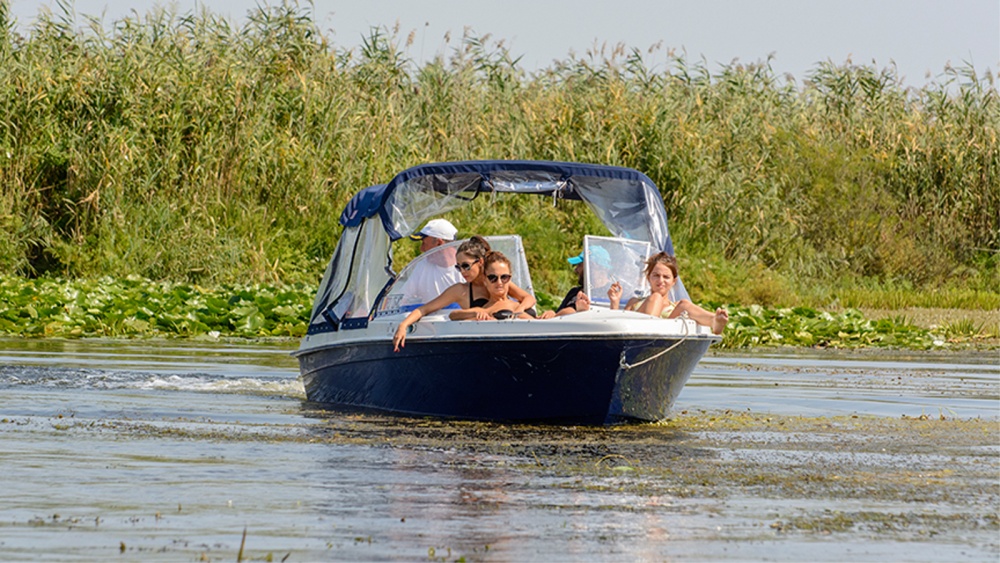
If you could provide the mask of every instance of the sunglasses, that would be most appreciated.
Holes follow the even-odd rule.
[[[456,270],[463,271],[469,271],[478,261],[478,260],[471,262],[466,262],[455,264]]]
[[[496,283],[498,280],[505,284],[509,282],[511,278],[511,274],[505,274],[498,276],[495,274],[487,274],[486,277],[490,283]]]

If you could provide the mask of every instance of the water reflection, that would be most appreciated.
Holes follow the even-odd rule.
[[[358,468],[337,455],[325,463],[321,508],[328,517],[366,538],[366,529],[380,530],[373,541],[416,547],[405,556],[420,557],[426,549],[447,550],[469,554],[504,553],[516,559],[522,557],[559,560],[589,558],[598,553],[641,555],[651,542],[665,541],[671,534],[706,529],[702,518],[690,516],[708,506],[704,501],[691,502],[661,494],[644,494],[628,489],[643,488],[645,466],[712,459],[716,453],[683,443],[691,436],[667,426],[633,425],[607,428],[510,425],[400,418],[367,414],[349,416],[337,412],[315,428],[318,437],[351,444],[368,443],[380,450],[378,464],[368,460],[362,479],[357,477]],[[430,538],[448,539],[443,545],[427,544]],[[323,418],[323,411],[305,411],[306,416]]]

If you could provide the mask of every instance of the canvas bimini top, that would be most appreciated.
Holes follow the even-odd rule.
[[[309,333],[364,327],[395,276],[392,266],[391,242],[415,233],[424,222],[466,205],[484,193],[495,192],[532,194],[567,200],[583,200],[615,237],[648,242],[654,248],[674,254],[663,203],[658,189],[646,175],[633,169],[612,166],[546,161],[511,161],[490,160],[424,164],[401,171],[389,183],[372,186],[361,191],[350,200],[339,218],[344,230],[322,280],[313,309]]]

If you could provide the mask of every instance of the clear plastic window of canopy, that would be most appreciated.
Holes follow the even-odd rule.
[[[584,239],[584,291],[590,299],[591,305],[605,307],[611,306],[608,291],[613,283],[617,282],[621,284],[623,291],[621,301],[623,306],[630,298],[645,295],[648,291],[648,284],[643,273],[646,259],[650,256],[652,246],[647,242],[628,239],[587,235]]]

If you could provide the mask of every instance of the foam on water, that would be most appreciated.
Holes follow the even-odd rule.
[[[304,389],[300,380],[296,377],[230,377],[213,374],[196,373],[180,374],[151,374],[147,372],[108,370],[52,368],[33,366],[0,366],[0,387],[25,385],[67,389],[97,389],[101,390],[128,389],[147,389],[212,393],[229,393],[287,397],[297,399],[305,399]]]
[[[163,377],[152,377],[143,382],[139,382],[138,388],[185,391],[193,391],[211,393],[228,393],[249,394],[269,396],[280,396],[305,400],[305,394],[304,388],[299,378],[289,379],[273,379],[239,378],[235,379],[193,375],[189,376],[170,375]]]
[[[285,348],[223,345],[215,346],[130,342],[19,341],[4,340],[0,357],[0,388],[11,386],[35,386],[54,389],[105,390],[150,390],[259,395],[305,399],[304,389],[299,379],[296,363]]]

